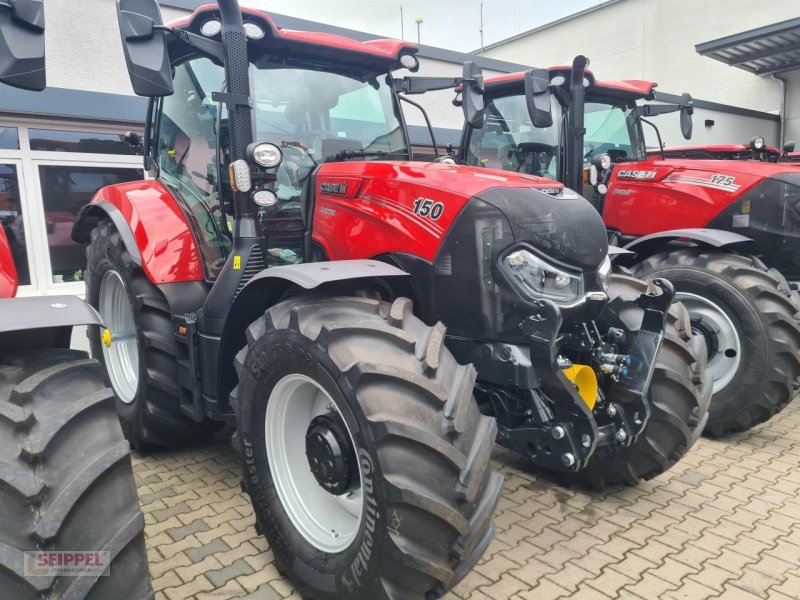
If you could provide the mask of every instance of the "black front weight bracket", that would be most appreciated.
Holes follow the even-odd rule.
[[[552,400],[553,415],[551,421],[513,428],[499,427],[498,443],[528,457],[536,464],[542,467],[555,470],[577,471],[586,466],[597,445],[599,433],[596,421],[591,411],[558,365],[558,337],[563,318],[560,308],[548,299],[534,302],[534,310],[521,324],[522,331],[529,337],[531,360],[539,379],[542,391]]]
[[[631,445],[645,429],[650,415],[650,407],[646,397],[655,367],[656,356],[662,344],[668,312],[674,296],[674,287],[669,281],[662,279],[654,279],[652,284],[661,290],[649,289],[636,300],[637,304],[644,312],[640,330],[633,336],[628,351],[631,361],[626,373],[620,376],[617,386],[622,401],[610,404],[607,412],[616,429],[616,441],[624,446]]]

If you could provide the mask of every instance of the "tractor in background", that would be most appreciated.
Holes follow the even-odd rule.
[[[744,161],[683,159],[665,151],[646,152],[642,124],[655,127],[648,117],[679,111],[684,137],[691,137],[691,99],[686,93],[680,105],[639,104],[655,98],[655,83],[641,80],[602,81],[585,68],[588,61],[581,55],[569,66],[500,75],[486,80],[486,110],[482,129],[466,125],[459,159],[469,164],[552,177],[585,194],[602,216],[611,242],[625,247],[626,253],[617,255],[615,262],[641,277],[663,277],[675,284],[678,298],[690,312],[692,330],[705,339],[714,394],[706,432],[714,436],[748,429],[771,418],[789,403],[797,391],[800,374],[800,328],[797,323],[798,297],[787,282],[800,280],[800,174],[793,165]]]
[[[5,229],[0,227],[0,507],[0,597],[17,600],[73,597],[149,599],[153,597],[144,539],[144,523],[131,466],[129,443],[124,439],[115,410],[113,391],[105,385],[103,368],[84,352],[69,349],[74,326],[102,327],[102,320],[93,308],[75,296],[16,297],[18,284],[17,269]],[[41,0],[10,0],[0,5],[0,88],[7,85],[38,91],[45,87],[44,48],[44,8]],[[103,570],[78,577],[47,568],[50,552],[88,552],[104,557],[111,574],[101,576]]]

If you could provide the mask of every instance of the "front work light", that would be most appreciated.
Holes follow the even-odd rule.
[[[211,19],[204,22],[200,28],[201,34],[207,37],[211,37],[215,36],[220,33],[222,29],[222,24],[220,20],[215,19]]]
[[[248,149],[247,156],[262,167],[271,168],[278,166],[282,160],[282,151],[277,145],[267,142],[252,144]]]
[[[765,145],[765,141],[763,137],[757,136],[751,139],[750,145],[753,150],[759,151],[763,149]]]
[[[404,54],[400,57],[399,61],[402,67],[413,71],[418,67],[419,63],[418,59],[414,55],[410,54]]]
[[[258,206],[265,207],[269,207],[275,205],[278,201],[276,194],[270,190],[258,190],[253,195],[253,200]]]
[[[265,32],[263,28],[257,24],[253,22],[245,22],[244,25],[245,33],[247,38],[255,40],[261,39],[265,36]]]
[[[252,187],[252,183],[250,175],[250,168],[247,161],[240,159],[231,163],[229,169],[230,180],[234,191],[241,192],[248,192]]]

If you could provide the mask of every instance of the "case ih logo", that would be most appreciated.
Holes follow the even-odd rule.
[[[641,180],[646,180],[655,179],[657,175],[657,171],[653,170],[620,170],[618,173],[618,178]]]
[[[347,194],[348,185],[346,182],[340,183],[326,182],[322,182],[320,188],[322,193],[338,194],[343,195]]]

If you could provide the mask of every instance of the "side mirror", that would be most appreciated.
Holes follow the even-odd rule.
[[[0,82],[16,87],[29,90],[40,91],[46,87],[45,66],[45,39],[44,35],[45,25],[43,0],[6,0],[0,3]]]
[[[165,96],[173,94],[172,76],[166,41],[166,36],[157,0],[117,0],[117,10],[122,44],[130,80],[134,91],[138,96],[155,97]]]
[[[688,140],[692,138],[693,124],[692,116],[693,114],[693,101],[691,95],[683,92],[681,101],[680,118],[680,126],[683,137]]]
[[[794,152],[796,143],[794,142],[796,141],[788,141],[783,144],[782,148],[782,152],[784,156],[788,155],[790,153]]]
[[[525,96],[529,114],[535,128],[546,128],[552,126],[553,123],[551,111],[551,96],[549,86],[549,71],[545,69],[530,69],[524,73],[524,80]]]
[[[462,108],[466,123],[471,127],[478,129],[483,128],[483,117],[485,108],[484,103],[484,82],[481,67],[470,61],[465,61],[463,69],[462,98]]]

